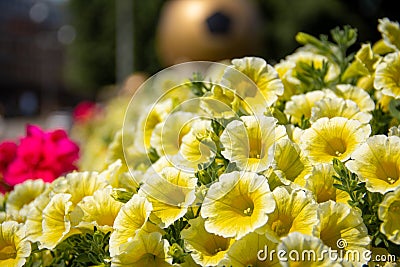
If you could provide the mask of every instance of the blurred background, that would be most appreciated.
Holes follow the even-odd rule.
[[[400,14],[395,6],[396,1],[382,0],[301,0],[148,0],[0,0],[0,139],[15,138],[24,133],[25,123],[39,124],[45,128],[61,127],[67,129],[71,126],[71,112],[77,104],[83,101],[103,102],[123,90],[133,91],[145,78],[170,65],[191,60],[221,60],[248,55],[264,57],[271,65],[294,51],[298,45],[294,39],[297,32],[302,31],[315,35],[328,34],[332,28],[348,24],[358,29],[358,45],[353,48],[358,49],[360,43],[377,41],[381,37],[377,29],[378,18],[387,17],[391,20],[400,21]]]

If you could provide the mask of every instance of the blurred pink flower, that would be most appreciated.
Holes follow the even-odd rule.
[[[14,159],[3,172],[3,179],[6,184],[13,186],[29,179],[42,179],[46,182],[50,182],[61,175],[76,169],[75,163],[79,156],[79,147],[72,141],[68,137],[67,133],[63,130],[57,130],[46,132],[37,126],[31,125],[27,125],[27,136],[20,139],[20,143],[16,150],[16,154]]]
[[[74,108],[73,113],[73,118],[74,122],[81,123],[83,123],[91,119],[95,116],[97,115],[97,113],[101,112],[101,108],[94,102],[88,101],[82,101]]]

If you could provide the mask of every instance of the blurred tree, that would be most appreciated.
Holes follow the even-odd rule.
[[[334,27],[348,24],[359,29],[359,42],[375,41],[380,37],[376,28],[378,19],[386,16],[393,20],[399,20],[393,1],[383,0],[360,0],[356,1],[336,0],[283,0],[279,1],[271,0],[252,0],[257,3],[264,17],[264,47],[258,56],[262,56],[272,63],[276,62],[293,51],[298,46],[294,38],[297,32],[302,31],[315,35],[326,34]],[[103,0],[69,0],[72,23],[76,29],[77,35],[75,41],[70,46],[68,56],[67,77],[70,87],[85,91],[92,94],[99,90],[102,86],[116,83],[116,77],[115,73],[116,21],[115,1]],[[155,49],[155,41],[156,31],[159,15],[164,3],[170,0],[153,0],[149,1],[125,0],[126,1],[133,1],[133,66],[133,70],[146,72],[151,75],[162,69]]]
[[[115,1],[103,0],[89,0],[85,1],[77,0],[69,0],[69,6],[72,19],[72,24],[75,28],[77,33],[75,41],[70,46],[68,50],[66,73],[67,80],[70,87],[80,91],[84,91],[91,95],[100,89],[104,85],[114,84],[116,81],[115,69],[116,33],[115,27],[116,21]],[[162,4],[166,0],[137,1],[129,0],[125,1],[133,1],[133,22],[134,26],[133,39],[135,44],[133,48],[135,71],[144,71],[150,73],[156,72],[159,68],[159,64],[154,49],[154,42],[157,20]]]

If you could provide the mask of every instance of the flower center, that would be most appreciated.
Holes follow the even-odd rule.
[[[261,147],[261,140],[258,138],[250,138],[249,143],[249,158],[251,158],[260,159],[261,157],[262,150]]]
[[[387,162],[383,161],[385,162],[381,162],[380,166],[377,168],[376,175],[379,179],[384,181],[388,183],[389,184],[394,184],[399,178],[399,172],[397,164],[395,162],[385,161]]]
[[[331,139],[327,142],[325,149],[325,152],[330,155],[335,157],[339,157],[343,155],[344,152],[345,154],[346,148],[346,142],[341,138],[336,137]]]
[[[271,227],[274,232],[279,236],[283,236],[287,234],[289,231],[291,227],[290,219],[286,216],[280,216],[283,217],[276,220],[273,222]]]
[[[232,205],[235,209],[236,212],[243,216],[250,216],[253,214],[254,208],[254,204],[250,197],[246,195],[240,195],[232,201]]]
[[[395,201],[390,205],[389,210],[391,212],[399,213],[400,211],[400,201],[396,200],[398,201]]]
[[[0,254],[0,260],[5,260],[13,258],[15,259],[17,254],[16,251],[16,250],[13,246],[9,245],[2,248],[1,247]]]

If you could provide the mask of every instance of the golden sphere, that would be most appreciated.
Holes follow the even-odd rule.
[[[188,61],[203,60],[216,61],[249,55],[254,55],[259,50],[261,39],[261,17],[254,3],[250,0],[171,0],[165,3],[162,9],[157,31],[157,48],[160,60],[164,66],[168,66]]]

